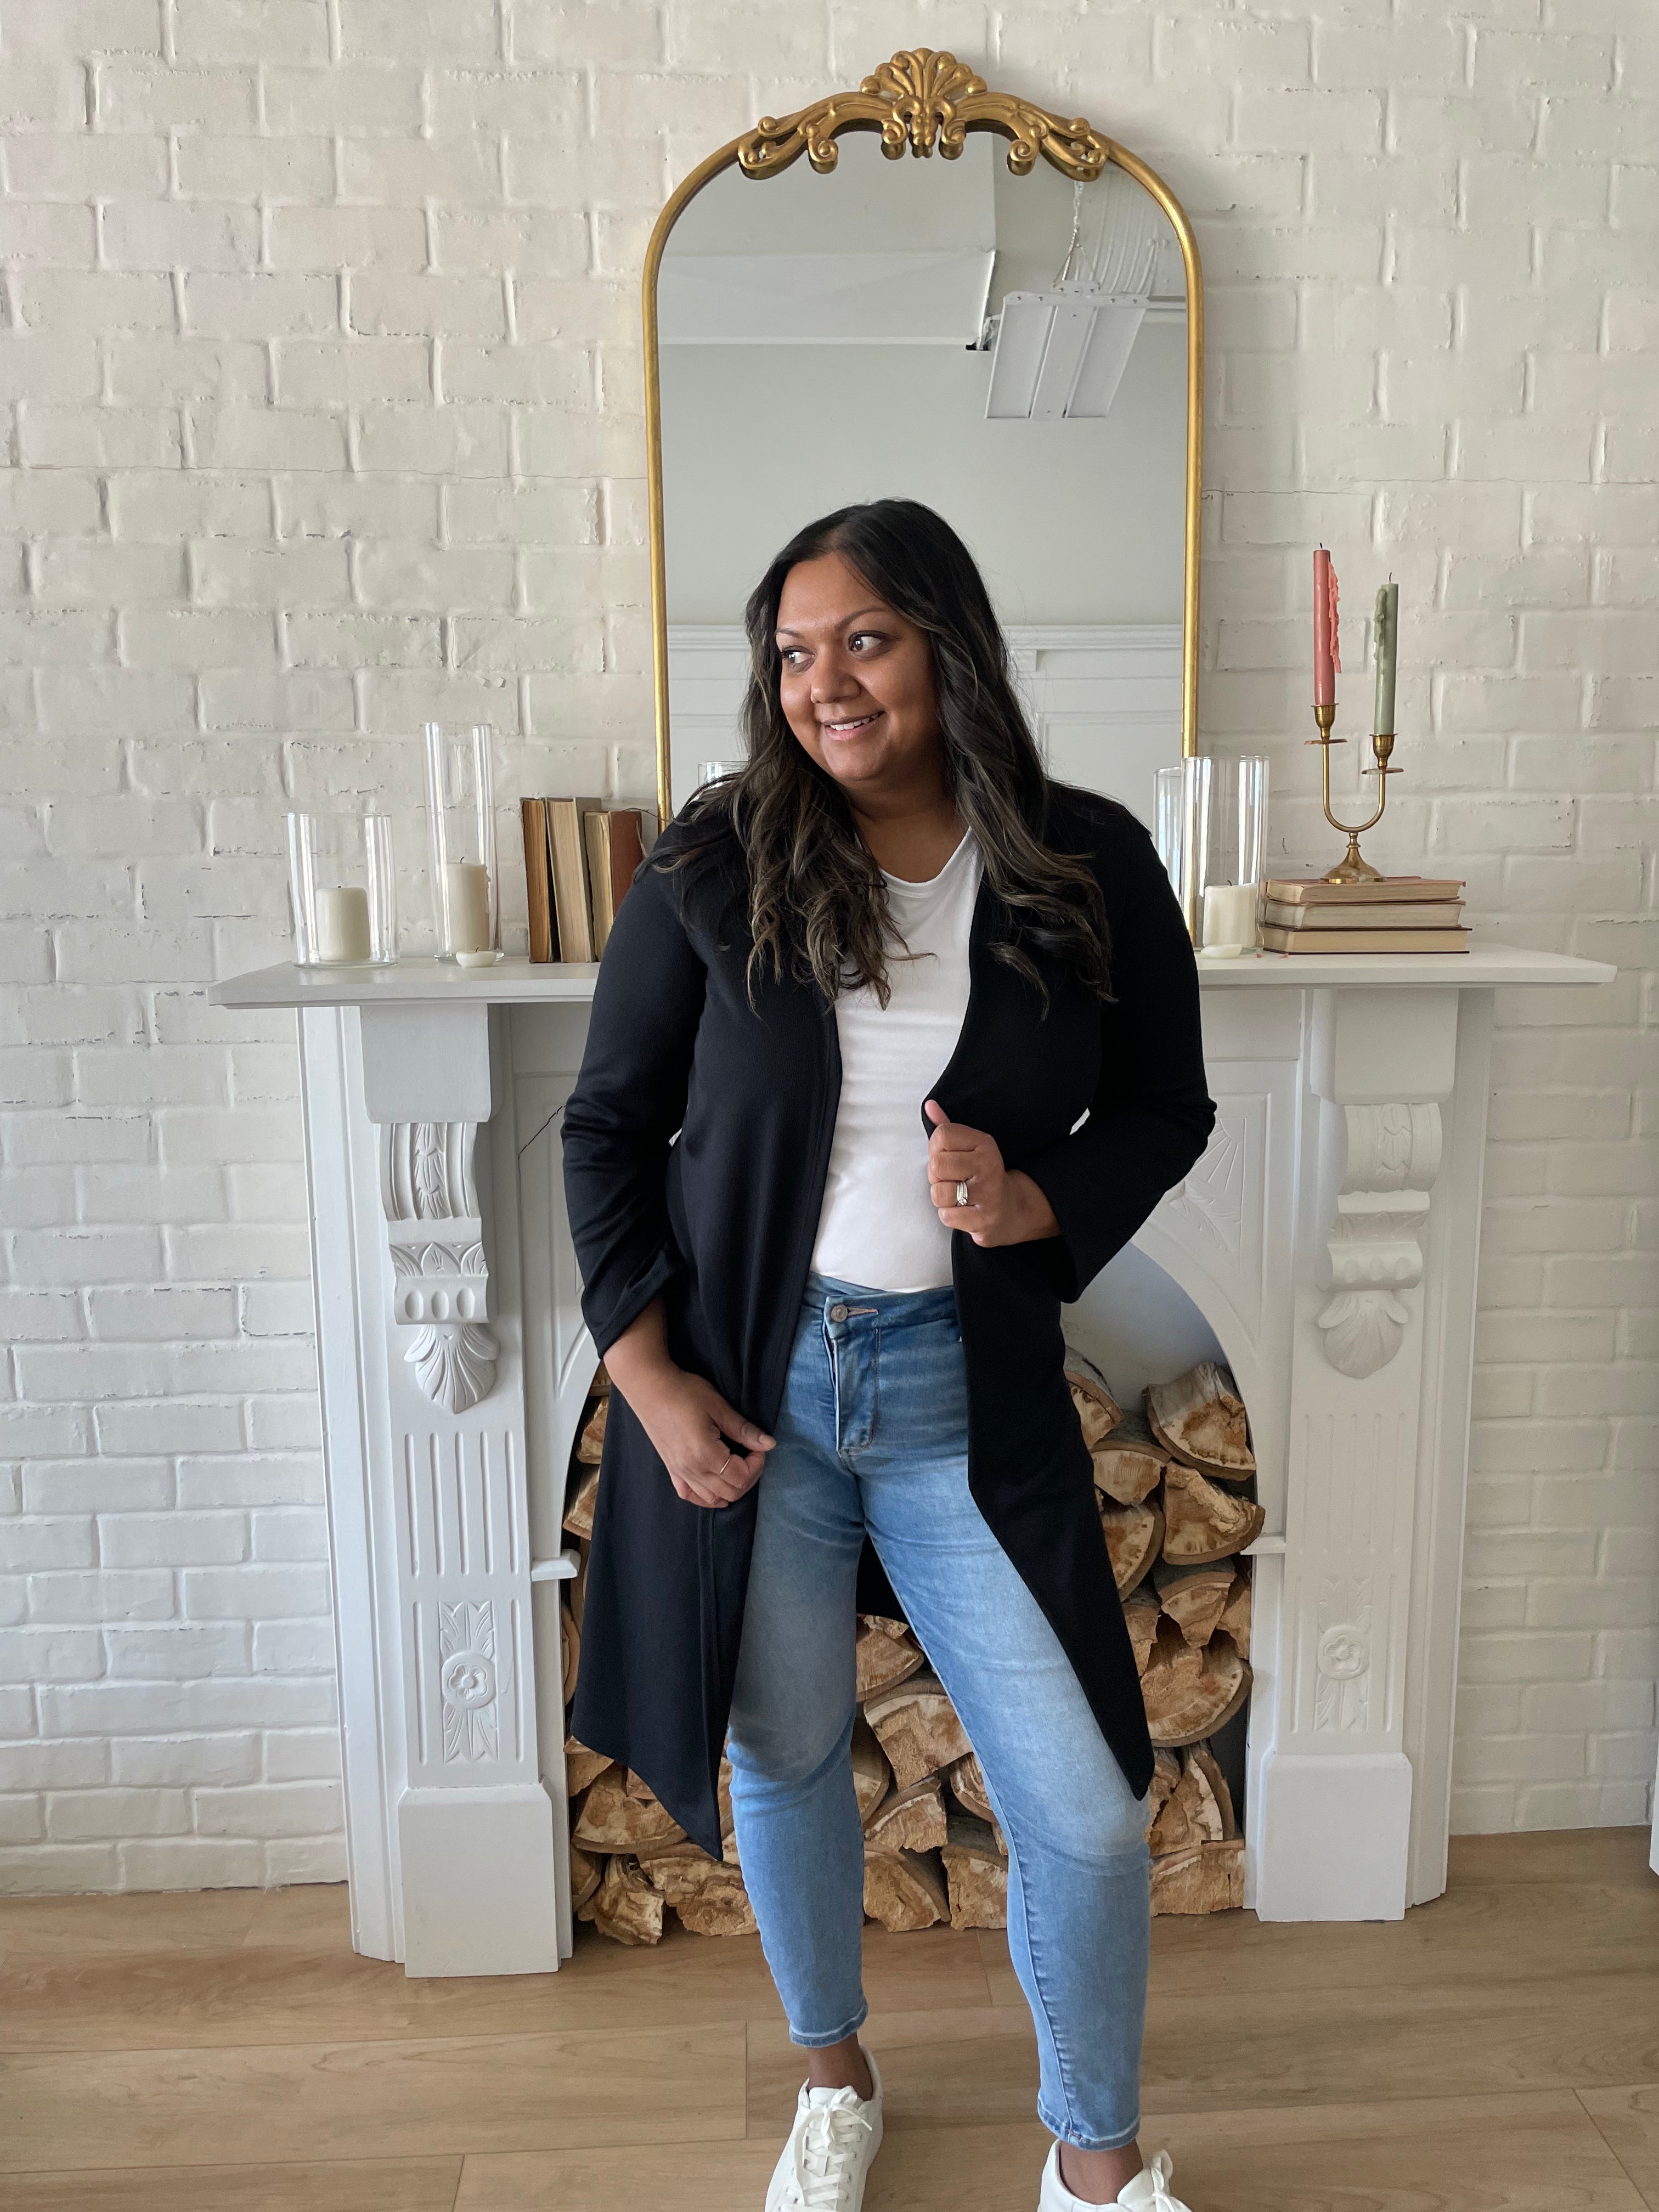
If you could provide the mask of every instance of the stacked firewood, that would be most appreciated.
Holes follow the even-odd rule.
[[[1206,1360],[1170,1382],[1150,1387],[1139,1410],[1125,1412],[1091,1362],[1073,1349],[1067,1356],[1067,1379],[1092,1461],[1097,1500],[1139,1674],[1158,1765],[1147,1802],[1155,1913],[1208,1912],[1243,1905],[1243,1847],[1227,1784],[1206,1741],[1239,1712],[1249,1698],[1251,1583],[1243,1550],[1261,1534],[1266,1515],[1254,1497],[1255,1468],[1246,1410],[1227,1370]]]
[[[1249,1692],[1249,1579],[1235,1555],[1261,1531],[1261,1511],[1237,1492],[1253,1473],[1243,1413],[1223,1370],[1209,1367],[1151,1394],[1145,1418],[1126,1417],[1089,1363],[1072,1355],[1068,1378],[1094,1462],[1097,1500],[1146,1698],[1158,1764],[1146,1804],[1155,1912],[1201,1913],[1242,1903],[1242,1850],[1227,1784],[1204,1739],[1239,1710]],[[892,1930],[1005,1926],[1008,1857],[972,1745],[921,1646],[905,1623],[860,1615],[856,1637],[858,1712],[852,1746],[854,1790],[864,1828],[866,1915]],[[721,1935],[755,1931],[733,1835],[727,1761],[719,1776],[722,1856],[715,1859],[689,1840],[641,1778],[567,1735],[573,1900],[576,1915],[623,1943],[657,1942],[669,1907],[692,1932]],[[580,1565],[562,1602],[566,1705],[574,1693],[590,1536],[610,1386],[599,1368],[574,1448],[565,1529],[575,1542]]]

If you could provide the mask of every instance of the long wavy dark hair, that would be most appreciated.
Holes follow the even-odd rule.
[[[1012,680],[1007,647],[979,569],[962,538],[936,512],[914,500],[890,499],[846,507],[806,526],[774,557],[744,609],[751,666],[740,719],[750,756],[741,771],[702,787],[679,814],[659,866],[680,868],[734,833],[746,855],[751,945],[747,977],[750,1001],[768,956],[775,978],[816,979],[826,995],[867,984],[887,1006],[886,944],[896,936],[883,873],[860,835],[845,793],[794,736],[781,709],[776,625],[785,580],[796,564],[836,552],[883,601],[926,633],[931,647],[945,790],[980,848],[985,875],[1001,908],[993,955],[1029,977],[1047,1007],[1048,992],[1029,948],[1051,955],[1100,998],[1110,997],[1109,925],[1099,886],[1085,856],[1054,850],[1042,841],[1048,776]]]

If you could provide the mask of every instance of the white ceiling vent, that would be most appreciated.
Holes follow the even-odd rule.
[[[1099,418],[1109,413],[1147,311],[1159,311],[1154,290],[1165,255],[1166,229],[1156,202],[1128,178],[1115,179],[1103,198],[1100,236],[1092,254],[1081,245],[1082,189],[1075,193],[1071,243],[1051,289],[1008,293],[997,319],[986,412],[990,419]]]

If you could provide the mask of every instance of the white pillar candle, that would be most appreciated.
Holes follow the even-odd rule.
[[[323,962],[368,962],[372,956],[368,894],[365,888],[353,886],[319,890],[315,896],[315,957]]]
[[[446,867],[446,907],[450,936],[447,950],[457,956],[487,954],[491,951],[489,869],[483,863],[450,863]]]
[[[1254,884],[1241,885],[1207,885],[1204,894],[1203,950],[1222,957],[1235,956],[1257,944],[1256,919],[1258,886]]]

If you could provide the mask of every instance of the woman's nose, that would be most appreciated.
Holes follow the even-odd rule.
[[[820,655],[813,672],[811,696],[814,701],[830,702],[849,696],[860,688],[859,678],[848,662],[837,654],[831,653]]]

